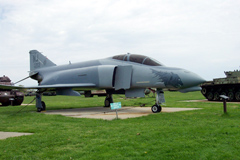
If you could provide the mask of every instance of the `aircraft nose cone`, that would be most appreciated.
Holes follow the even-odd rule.
[[[182,81],[183,84],[182,88],[187,88],[197,86],[202,83],[206,81],[207,80],[205,80],[196,74],[192,72],[184,70],[183,72],[184,73],[180,75],[180,77]]]

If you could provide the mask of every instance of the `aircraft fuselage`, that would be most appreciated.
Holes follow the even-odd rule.
[[[65,65],[53,66],[44,68],[40,68],[35,70],[34,71],[39,73],[38,80],[40,82],[39,85],[68,84],[81,83],[91,83],[96,85],[92,88],[105,89],[113,89],[118,90],[123,89],[125,90],[141,88],[159,88],[164,89],[179,90],[187,88],[196,86],[204,81],[203,79],[194,73],[191,72],[184,69],[168,67],[162,65],[160,66],[152,66],[133,62],[129,61],[123,61],[111,58],[105,58],[107,59],[96,60]]]

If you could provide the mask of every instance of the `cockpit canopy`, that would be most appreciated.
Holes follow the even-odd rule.
[[[141,64],[152,66],[164,66],[164,65],[157,61],[146,56],[134,54],[127,53],[129,54],[119,55],[117,55],[111,58],[123,61],[128,61]]]

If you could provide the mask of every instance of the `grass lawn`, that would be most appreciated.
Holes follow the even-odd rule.
[[[49,115],[37,113],[34,105],[27,106],[21,112],[17,113],[24,106],[18,106],[0,107],[0,131],[15,132],[23,132],[34,133],[34,135],[10,138],[4,140],[0,140],[0,159],[65,159],[134,159],[192,159],[240,159],[240,104],[230,103],[227,104],[228,114],[223,114],[223,103],[197,102],[181,102],[184,100],[204,99],[200,92],[196,92],[184,94],[177,92],[165,92],[166,103],[165,107],[204,108],[199,110],[170,113],[160,113],[142,117],[122,120],[115,120],[111,121],[103,120],[66,117],[58,115]],[[42,97],[49,110],[55,109],[89,107],[103,106],[104,97],[95,97],[91,98],[58,96],[48,97]],[[114,98],[115,103],[121,101],[123,106],[139,106],[143,104],[151,107],[154,103],[154,97],[131,99],[124,99],[124,97],[116,95]],[[34,97],[26,97],[24,103],[30,102]]]

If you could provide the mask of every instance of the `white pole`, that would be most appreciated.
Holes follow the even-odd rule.
[[[118,115],[117,110],[116,108],[116,119],[118,119]]]

